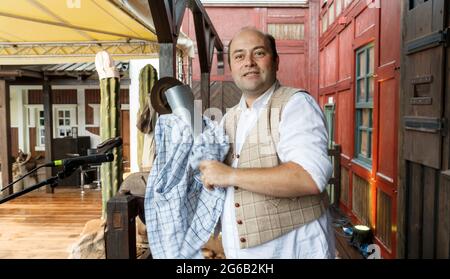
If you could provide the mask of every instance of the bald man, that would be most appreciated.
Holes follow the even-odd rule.
[[[229,43],[228,60],[234,82],[242,92],[242,97],[239,103],[228,111],[223,120],[222,124],[231,142],[230,151],[224,163],[216,161],[201,161],[200,168],[202,175],[202,181],[205,187],[226,187],[226,200],[221,218],[223,247],[227,258],[335,258],[334,236],[328,210],[329,201],[325,189],[328,180],[332,173],[332,167],[327,152],[328,137],[323,113],[317,103],[305,90],[281,86],[277,79],[279,59],[274,38],[254,28],[248,27],[240,30]]]

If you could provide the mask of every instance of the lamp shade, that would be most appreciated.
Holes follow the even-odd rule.
[[[355,225],[353,229],[353,232],[351,240],[352,245],[356,246],[359,249],[362,245],[366,245],[374,243],[373,242],[373,235],[372,231],[368,226],[362,225]]]

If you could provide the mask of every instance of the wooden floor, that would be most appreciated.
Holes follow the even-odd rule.
[[[0,259],[64,259],[68,257],[70,246],[76,242],[86,222],[90,220],[101,218],[101,191],[87,188],[82,196],[79,187],[67,188],[57,187],[54,194],[48,194],[40,189],[0,205]]]
[[[335,209],[336,208],[331,208],[331,215],[333,219],[333,223],[335,230],[335,234],[336,242],[335,240],[336,252],[336,258],[341,259],[364,259],[361,253],[353,246],[350,243],[351,236],[345,234],[342,227],[350,227],[353,225],[349,221],[340,211]]]
[[[69,255],[70,246],[76,242],[86,222],[90,220],[101,218],[101,191],[87,188],[82,196],[78,187],[68,188],[57,187],[54,194],[46,194],[44,189],[40,189],[0,205],[0,259],[66,259]],[[335,226],[337,258],[346,259],[362,259],[362,255],[353,247],[349,243],[349,237],[344,234],[341,226]],[[342,221],[342,215],[337,215],[335,211],[333,215],[336,225],[336,220]]]

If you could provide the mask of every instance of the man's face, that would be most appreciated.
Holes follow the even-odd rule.
[[[276,81],[276,72],[278,69],[278,59],[274,61],[270,47],[264,37],[260,34],[251,30],[245,30],[234,37],[230,47],[230,67],[233,79],[237,86],[242,90],[244,94],[250,95],[256,97],[265,92]]]

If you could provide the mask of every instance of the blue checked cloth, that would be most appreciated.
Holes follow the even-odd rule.
[[[229,149],[228,137],[224,133],[223,129],[208,118],[204,118],[205,129],[194,141],[190,127],[177,116],[172,114],[159,116],[155,129],[156,157],[150,173],[146,189],[144,208],[149,244],[153,258],[202,258],[201,248],[209,239],[214,230],[223,209],[226,189],[218,188],[211,190],[204,188],[199,178],[200,174],[198,167],[201,160],[214,160],[223,161]]]

